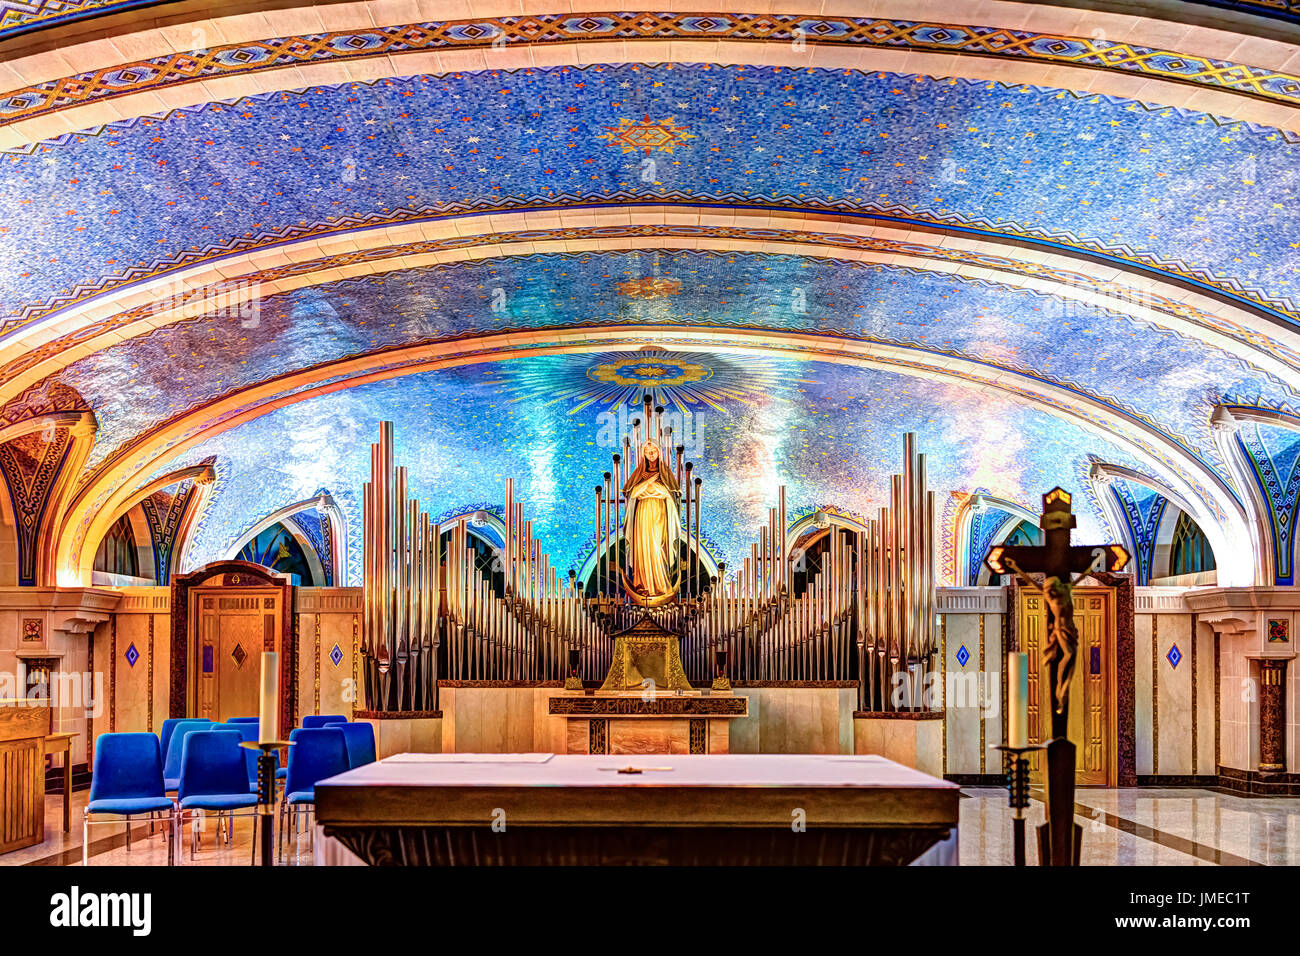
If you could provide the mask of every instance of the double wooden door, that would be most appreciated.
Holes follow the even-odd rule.
[[[1112,587],[1075,587],[1074,592],[1075,623],[1080,637],[1069,702],[1069,737],[1077,745],[1076,783],[1080,785],[1116,785],[1115,654],[1115,595]],[[1026,589],[1020,589],[1016,632],[1021,650],[1029,654],[1029,725],[1031,742],[1042,742],[1050,737],[1052,694],[1041,657],[1046,626],[1046,612],[1042,596]],[[1042,757],[1038,753],[1031,759],[1031,781],[1041,783]]]
[[[261,653],[265,650],[278,650],[277,639],[281,632],[282,592],[276,588],[198,587],[192,594],[195,618],[195,665],[190,672],[198,675],[196,714],[216,721],[258,715]]]

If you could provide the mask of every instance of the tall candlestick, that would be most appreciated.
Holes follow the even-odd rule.
[[[278,740],[278,718],[277,709],[278,687],[278,653],[269,651],[262,654],[261,667],[261,677],[259,705],[259,743],[269,743]]]
[[[1008,745],[1015,748],[1024,748],[1028,746],[1028,655],[1022,652],[1008,654]]]

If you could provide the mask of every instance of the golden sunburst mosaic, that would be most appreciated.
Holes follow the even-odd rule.
[[[750,356],[732,358],[711,354],[649,350],[637,352],[605,353],[594,362],[590,356],[564,356],[545,363],[528,363],[514,369],[509,362],[489,381],[510,394],[510,402],[530,401],[545,405],[569,405],[570,415],[592,406],[610,408],[623,404],[638,407],[644,394],[653,393],[655,402],[676,411],[695,412],[709,408],[725,413],[731,403],[756,404],[798,392],[807,380],[792,378],[772,363]]]
[[[656,357],[625,359],[601,364],[588,369],[587,377],[593,381],[609,384],[644,388],[681,386],[705,381],[713,375],[712,369],[700,363],[675,359],[662,360]]]

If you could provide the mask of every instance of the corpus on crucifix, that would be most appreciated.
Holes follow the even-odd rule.
[[[1121,571],[1127,564],[1130,556],[1121,545],[1071,545],[1071,530],[1078,524],[1071,508],[1071,496],[1059,486],[1044,495],[1040,526],[1045,542],[1040,546],[996,546],[990,549],[985,561],[989,568],[999,574],[1010,572],[1027,588],[1042,593],[1047,611],[1047,638],[1043,656],[1052,674],[1053,704],[1052,737],[1065,737],[1067,725],[1069,684],[1072,678],[1078,642],[1078,634],[1074,621],[1072,593],[1073,575],[1101,571]],[[1034,572],[1043,572],[1044,580],[1041,585],[1028,576]]]

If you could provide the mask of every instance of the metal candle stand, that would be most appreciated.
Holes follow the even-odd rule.
[[[1015,866],[1026,866],[1025,843],[1025,819],[1024,812],[1029,804],[1029,755],[1033,752],[1044,749],[1043,744],[1032,744],[1024,747],[1013,747],[1005,745],[995,745],[992,749],[1001,751],[1009,757],[1010,763],[1007,774],[1007,783],[1009,794],[1009,805],[1013,812],[1013,862]]]
[[[584,685],[579,672],[581,661],[581,649],[571,647],[568,651],[568,660],[569,674],[566,678],[564,685],[564,690],[584,690]]]
[[[260,751],[257,760],[258,808],[260,818],[261,866],[273,866],[275,811],[274,797],[276,760],[275,752],[281,748],[292,746],[294,742],[290,741],[255,742],[241,742],[242,747]]]
[[[732,686],[727,676],[727,664],[728,652],[725,647],[719,645],[715,650],[716,675],[711,686],[711,690],[722,691],[732,691]]]

